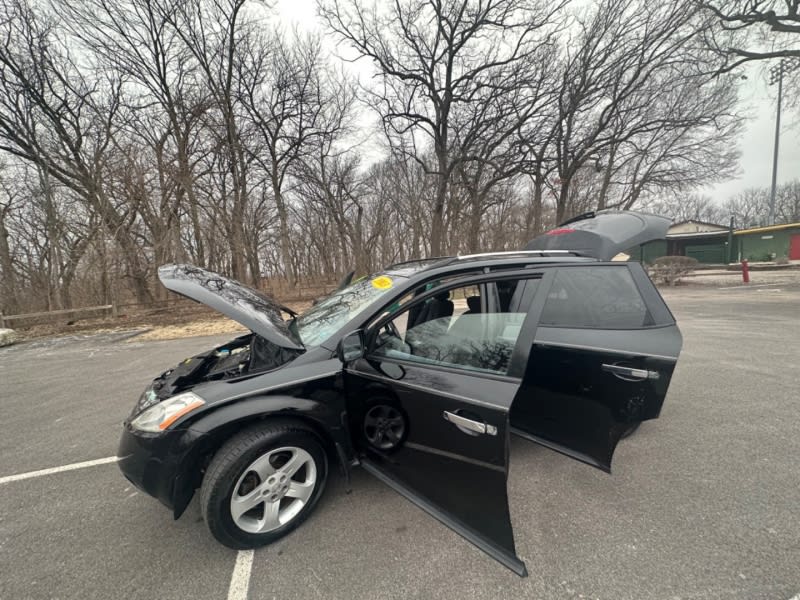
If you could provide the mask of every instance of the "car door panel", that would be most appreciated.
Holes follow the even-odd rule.
[[[616,445],[624,432],[632,423],[658,417],[667,391],[681,345],[680,333],[675,325],[661,327],[622,331],[538,327],[521,387],[511,409],[511,425],[515,433],[608,472]]]
[[[521,576],[526,574],[524,563],[516,556],[507,498],[508,409],[519,387],[519,381],[500,377],[488,378],[480,374],[407,362],[373,358],[356,360],[345,370],[351,430],[363,464],[368,471]],[[378,403],[388,403],[407,420],[407,430],[397,445],[388,449],[373,446],[364,432],[364,414]],[[472,423],[483,425],[485,433],[478,433],[463,425]]]
[[[503,468],[506,460],[502,431],[508,416],[508,409],[519,386],[519,381],[496,379],[485,379],[481,376],[426,366],[386,360],[360,359],[348,369],[348,373],[358,375],[383,386],[406,412],[414,418],[410,432],[418,439],[434,440],[437,445],[470,459],[483,461]],[[474,414],[476,418],[496,429],[496,434],[465,435],[457,426],[446,419],[443,412],[457,412],[465,410]],[[388,363],[401,368],[402,376],[392,370],[393,378],[383,374],[389,370]],[[377,388],[373,386],[365,386],[369,393]]]
[[[345,369],[348,421],[353,441],[365,469],[520,576],[528,575],[524,564],[516,555],[507,497],[509,437],[509,410],[518,391],[535,329],[535,314],[527,310],[538,286],[526,284],[541,279],[544,271],[528,269],[471,275],[421,294],[400,311],[380,317],[365,330],[366,357],[348,363]],[[448,325],[442,327],[436,319],[408,327],[393,326],[431,296],[452,292],[460,310],[468,308],[475,316],[464,321],[464,312],[454,314]],[[389,402],[395,414],[401,414],[408,422],[407,431],[389,448],[370,439],[367,417],[378,402]],[[481,290],[480,315],[475,315],[476,303],[462,305],[475,285]],[[505,303],[492,285],[503,280]]]

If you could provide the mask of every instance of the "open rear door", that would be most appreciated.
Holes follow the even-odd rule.
[[[610,473],[613,452],[624,432],[633,424],[659,416],[682,345],[681,334],[662,299],[638,263],[620,263],[613,265],[580,265],[559,268],[549,287],[540,289],[534,304],[541,307],[533,345],[527,358],[524,377],[511,408],[510,421],[513,433]]]
[[[631,211],[601,211],[594,213],[587,213],[567,222],[531,240],[526,246],[525,250],[569,250],[604,261],[608,261],[621,252],[649,241],[665,238],[671,220],[664,217]]]

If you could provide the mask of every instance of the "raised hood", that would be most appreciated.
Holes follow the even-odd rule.
[[[163,285],[170,290],[213,308],[228,317],[238,322],[263,338],[283,348],[301,350],[305,348],[298,337],[292,333],[281,315],[281,311],[291,312],[265,295],[236,281],[192,265],[166,265],[159,268],[158,275]]]
[[[529,250],[566,250],[593,257],[603,261],[608,261],[621,252],[652,240],[665,238],[671,222],[669,218],[631,211],[613,211],[609,210],[583,214],[568,221],[530,241],[524,249]]]

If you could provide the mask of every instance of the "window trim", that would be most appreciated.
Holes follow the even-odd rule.
[[[456,374],[465,374],[470,376],[509,382],[514,383],[519,382],[522,377],[490,371],[484,371],[472,370],[457,366],[452,366],[445,364],[430,363],[419,361],[409,361],[398,358],[381,356],[367,355],[366,358],[373,357],[381,362],[386,362],[402,366],[411,365],[415,367],[428,368],[433,370]],[[383,378],[394,382],[398,381],[385,376]]]

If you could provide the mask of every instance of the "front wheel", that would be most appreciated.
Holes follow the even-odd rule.
[[[204,519],[215,538],[223,544],[234,549],[249,549],[268,544],[284,536],[305,520],[314,509],[324,489],[328,470],[326,454],[316,435],[299,424],[266,424],[243,431],[226,442],[213,458],[202,483],[201,494],[201,508]]]

